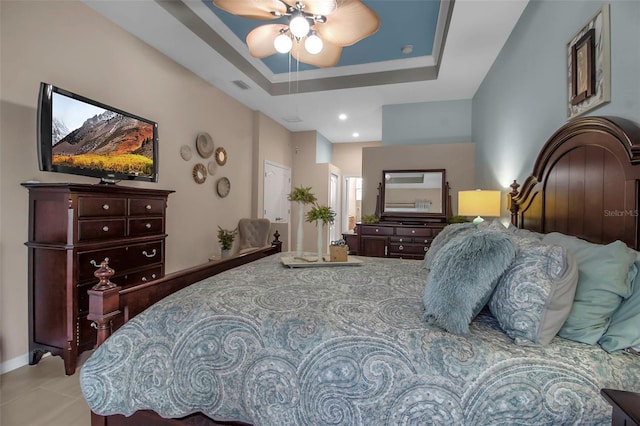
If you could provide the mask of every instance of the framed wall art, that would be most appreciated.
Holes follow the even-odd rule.
[[[568,95],[567,114],[569,119],[576,117],[602,104],[610,101],[610,87],[611,83],[610,68],[610,29],[609,4],[605,4],[571,39],[567,45],[567,91]]]

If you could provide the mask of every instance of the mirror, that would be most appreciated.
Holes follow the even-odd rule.
[[[381,189],[381,216],[384,218],[400,220],[415,220],[423,218],[446,218],[447,206],[447,197],[445,173],[445,169],[434,169],[430,170],[384,170]]]

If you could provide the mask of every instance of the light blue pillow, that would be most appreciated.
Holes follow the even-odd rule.
[[[616,241],[606,245],[594,244],[578,238],[558,233],[549,233],[541,241],[546,244],[559,245],[566,248],[574,257],[578,263],[579,277],[574,303],[568,318],[558,334],[562,337],[572,340],[593,345],[602,337],[609,326],[610,320],[612,315],[620,305],[623,299],[629,297],[632,292],[632,282],[638,272],[634,264],[638,254],[629,248],[622,241]]]
[[[577,263],[564,247],[545,245],[536,240],[522,238],[518,243],[518,252],[513,262],[501,277],[489,302],[489,309],[507,335],[514,339],[515,343],[521,345],[547,345],[558,332],[568,317],[572,306],[578,280],[578,272]]]
[[[630,297],[624,300],[613,314],[608,328],[602,337],[598,342],[602,348],[609,352],[615,352],[629,348],[640,346],[640,274],[637,274],[632,286],[632,293]],[[640,262],[636,261],[635,265],[637,270],[640,270]]]
[[[477,231],[470,234],[459,236],[452,239],[436,254],[431,271],[428,276],[423,298],[425,309],[425,320],[455,334],[468,334],[468,326],[488,301],[497,283],[498,279],[511,263],[516,255],[516,245],[506,233]]]
[[[460,223],[450,224],[444,227],[436,236],[431,243],[429,248],[425,255],[423,262],[423,267],[428,270],[430,270],[434,259],[438,251],[453,238],[457,236],[471,233],[476,231],[475,225],[471,222]]]

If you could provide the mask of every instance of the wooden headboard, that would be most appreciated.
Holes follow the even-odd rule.
[[[635,250],[639,249],[640,177],[640,128],[629,120],[613,117],[585,117],[572,120],[555,132],[542,148],[535,163],[533,172],[518,191],[519,185],[514,181],[511,194],[511,222],[518,227],[545,233],[557,231],[596,243],[608,243],[620,239]]]

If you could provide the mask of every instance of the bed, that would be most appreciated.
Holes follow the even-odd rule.
[[[524,344],[504,329],[503,318],[492,309],[494,298],[469,322],[467,333],[456,334],[425,318],[425,283],[442,270],[444,261],[435,260],[429,273],[424,261],[362,257],[360,265],[323,268],[285,268],[280,260],[284,253],[263,253],[252,261],[207,277],[179,274],[182,289],[162,299],[146,310],[122,322],[123,302],[108,300],[109,289],[95,289],[93,317],[101,328],[100,345],[81,369],[81,388],[92,411],[92,425],[229,424],[292,425],[503,424],[610,424],[611,408],[599,394],[601,387],[640,392],[640,357],[624,351],[607,352],[598,344],[587,344],[553,335],[543,344]],[[527,229],[538,238],[560,233],[603,245],[621,240],[626,254],[638,249],[638,195],[640,132],[631,122],[614,118],[590,117],[573,120],[557,131],[543,147],[530,177],[521,186],[514,182],[510,196],[512,229],[489,233],[497,242]],[[118,324],[113,335],[109,324]]]

